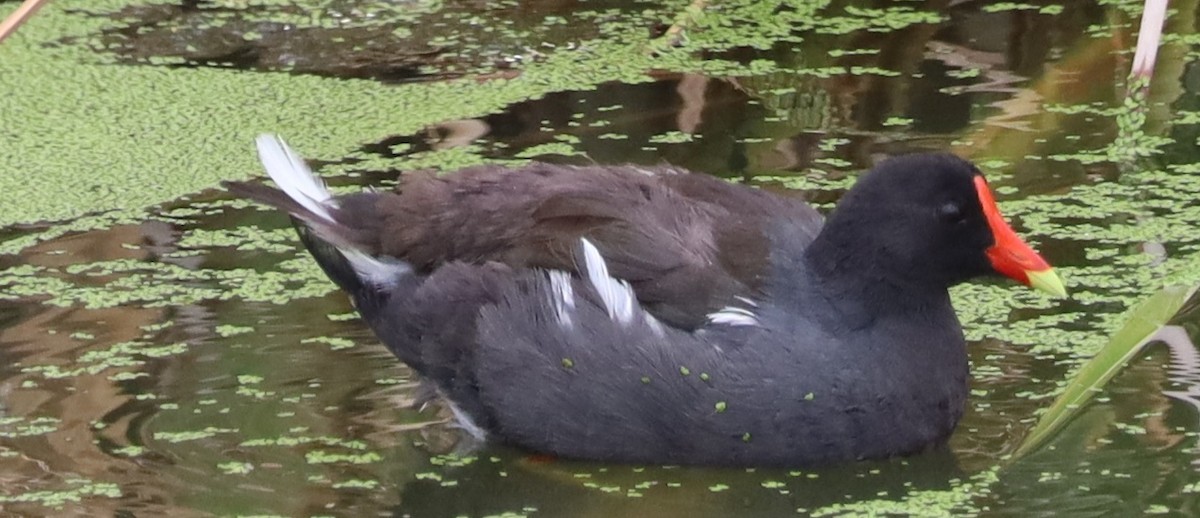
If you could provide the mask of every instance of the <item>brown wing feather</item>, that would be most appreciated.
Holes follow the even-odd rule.
[[[426,173],[407,175],[396,195],[363,195],[365,204],[344,200],[338,219],[377,237],[369,243],[362,243],[370,250],[402,259],[427,272],[449,261],[498,262],[512,266],[576,270],[574,258],[581,237],[587,237],[599,249],[614,276],[630,281],[644,307],[659,319],[689,329],[703,324],[706,314],[734,302],[734,295],[755,296],[767,264],[766,226],[781,218],[812,228],[814,236],[822,218],[808,206],[758,190],[745,189],[711,177],[689,174],[671,168],[587,167],[534,164],[513,170],[492,165],[470,168],[442,178]]]

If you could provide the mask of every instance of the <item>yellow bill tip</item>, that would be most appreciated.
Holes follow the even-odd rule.
[[[1031,287],[1038,290],[1060,299],[1067,298],[1067,292],[1061,279],[1053,269],[1048,269],[1040,271],[1027,271],[1025,272]]]

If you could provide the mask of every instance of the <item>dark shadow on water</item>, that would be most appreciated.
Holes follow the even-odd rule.
[[[417,134],[393,136],[361,147],[359,153],[384,158],[400,158],[466,145],[476,146],[478,156],[488,160],[532,159],[560,163],[630,163],[650,165],[666,163],[723,177],[812,174],[837,178],[873,164],[879,157],[945,147],[948,137],[936,134],[911,137],[888,131],[853,130],[851,120],[827,120],[814,127],[792,121],[764,122],[772,109],[746,91],[744,82],[704,76],[673,74],[654,82],[637,84],[605,83],[592,90],[555,92],[535,100],[516,103],[493,115],[470,120],[447,121],[428,127]],[[404,171],[364,171],[364,183],[393,180]],[[962,126],[969,122],[964,118],[951,121],[944,118],[937,124]],[[566,147],[537,153],[540,146],[560,144]],[[843,141],[836,149],[825,148],[826,141]],[[822,189],[810,189],[808,194],[821,198]],[[354,159],[339,164],[352,165]]]
[[[577,7],[571,2],[548,0],[508,4],[485,2],[423,3],[358,2],[351,0],[324,2],[310,12],[297,5],[251,3],[243,5],[189,0],[176,4],[134,5],[113,13],[92,12],[85,8],[78,11],[116,19],[125,24],[101,32],[96,46],[123,63],[188,68],[212,67],[376,80],[384,83],[441,80],[476,74],[502,76],[524,63],[544,57],[537,49],[542,45],[568,44],[582,36],[596,35],[595,26],[568,27],[542,23],[547,16],[568,17]],[[443,37],[455,26],[479,26],[478,17],[486,17],[503,30],[467,31],[447,40]],[[589,2],[588,9],[633,9],[628,3],[616,1]]]
[[[539,461],[518,452],[502,451],[490,457],[486,451],[477,462],[440,472],[443,480],[412,480],[401,489],[400,504],[392,510],[393,516],[450,517],[459,516],[487,516],[536,508],[537,512],[549,516],[651,516],[674,517],[782,516],[844,502],[880,499],[896,499],[914,490],[949,490],[951,480],[964,478],[950,450],[943,448],[907,459],[798,470],[759,469],[753,470],[685,467],[642,467],[561,461]]]

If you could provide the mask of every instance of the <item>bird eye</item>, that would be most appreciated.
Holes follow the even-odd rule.
[[[938,209],[938,217],[944,221],[952,223],[960,223],[965,220],[962,209],[959,205],[952,203],[948,203],[941,205]]]

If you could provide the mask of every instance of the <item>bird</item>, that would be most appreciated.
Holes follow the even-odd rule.
[[[391,352],[437,390],[461,428],[472,437],[555,458],[638,464],[737,466],[815,466],[916,454],[944,445],[962,417],[968,394],[967,344],[947,290],[978,277],[1004,276],[1057,297],[1067,296],[1060,276],[1005,222],[982,172],[971,162],[949,153],[916,153],[888,157],[860,176],[827,217],[800,200],[668,165],[566,165],[534,162],[519,166],[479,165],[446,174],[407,172],[394,190],[368,190],[336,197],[280,137],[266,134],[256,138],[259,159],[276,188],[257,180],[223,182],[231,193],[289,213],[304,245],[331,280],[348,294],[361,318]]]

